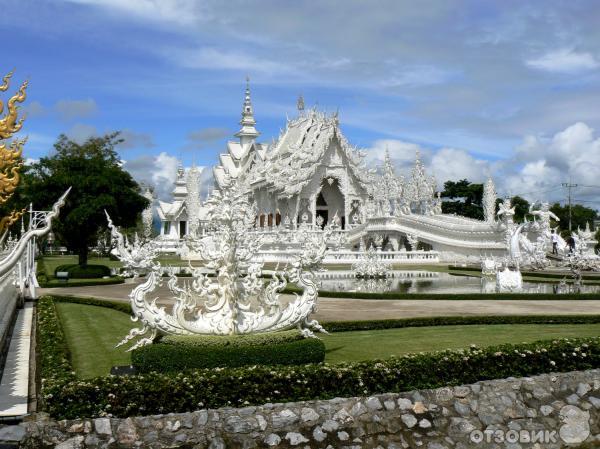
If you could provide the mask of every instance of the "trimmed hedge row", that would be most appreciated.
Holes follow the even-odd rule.
[[[39,285],[43,288],[53,288],[76,287],[90,286],[105,285],[111,285],[120,284],[124,283],[124,278],[117,276],[109,278],[83,279],[71,279],[66,282],[61,280],[55,279],[47,280],[47,278],[38,278]]]
[[[163,337],[160,342],[139,348],[132,352],[132,364],[139,372],[144,373],[152,371],[165,372],[182,371],[188,369],[227,367],[237,367],[251,365],[298,365],[323,362],[325,358],[325,345],[320,339],[312,338],[303,338],[296,329],[290,331],[265,334],[213,337],[209,336],[171,336]]]
[[[198,409],[329,398],[358,396],[464,384],[487,379],[527,376],[553,371],[585,370],[600,367],[600,338],[566,339],[515,345],[503,345],[485,348],[472,347],[468,350],[409,355],[398,358],[337,365],[317,364],[298,366],[256,366],[243,368],[199,369],[176,373],[152,373],[123,377],[109,376],[86,380],[77,380],[68,361],[68,352],[52,299],[46,296],[38,301],[39,321],[39,341],[42,382],[41,392],[44,409],[57,419],[68,419],[102,416],[128,416],[191,411]]]
[[[600,300],[600,294],[596,293],[563,294],[525,293],[497,293],[493,294],[471,293],[454,294],[442,293],[407,293],[395,292],[377,293],[363,292],[331,291],[319,290],[319,297],[341,298],[348,299],[367,299],[390,300],[408,299],[413,300],[535,300]],[[302,290],[294,286],[288,286],[281,292],[289,294],[297,293],[301,294]]]
[[[566,276],[570,276],[570,274],[564,273],[551,273],[536,271],[522,271],[522,275],[525,277],[548,278],[551,279],[562,279]],[[466,267],[448,265],[448,271],[460,271],[477,272],[481,274],[481,268],[479,267],[468,266]],[[584,280],[600,280],[600,276],[595,274],[591,274],[583,273]]]
[[[83,279],[102,278],[106,276],[111,277],[111,272],[110,268],[104,265],[96,264],[91,264],[83,266],[76,264],[64,264],[56,267],[54,271],[55,278],[58,272],[65,272],[69,273],[69,279]]]
[[[128,314],[132,314],[131,306],[129,302],[94,298],[83,297],[67,296],[52,295],[50,296],[44,296],[43,300],[50,299],[55,302],[63,302],[97,306],[111,308]]]
[[[600,323],[600,315],[508,315],[504,316],[463,316],[429,317],[394,319],[379,320],[349,321],[331,322],[321,323],[328,332],[340,332],[370,330],[377,330],[413,327],[468,325],[524,324],[595,324]]]

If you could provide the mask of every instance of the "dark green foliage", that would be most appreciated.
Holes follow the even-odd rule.
[[[442,212],[448,214],[454,214],[477,219],[483,219],[483,209],[482,205],[483,189],[483,184],[474,184],[465,179],[456,182],[447,180],[444,184],[444,190],[441,194],[442,197],[450,199],[457,199],[454,201],[445,200],[442,204]]]
[[[105,285],[111,285],[124,283],[124,278],[117,276],[108,278],[88,279],[72,279],[66,282],[61,280],[56,279],[52,279],[43,281],[38,279],[41,288],[53,288],[76,287],[90,286]]]
[[[312,338],[303,338],[297,330],[283,332],[242,336],[219,337],[185,336],[171,336],[165,337],[158,343],[136,349],[132,354],[132,363],[141,373],[150,371],[167,372],[175,372],[197,368],[236,367],[251,365],[297,365],[323,362],[325,357],[325,345],[321,340]]]
[[[589,224],[591,228],[595,219],[597,218],[598,214],[596,210],[579,204],[573,204],[571,208],[571,226],[573,231],[576,231],[578,228],[585,229],[587,224]],[[568,231],[569,229],[569,208],[567,203],[563,207],[558,203],[554,203],[550,209],[553,213],[559,217],[560,221],[558,225],[561,230]]]
[[[553,282],[557,279],[561,280],[566,277],[570,276],[570,273],[560,272],[554,273],[522,270],[521,272],[524,277],[535,278],[535,282],[542,282],[545,280],[549,282]],[[458,276],[465,275],[459,272],[473,272],[467,276],[481,276],[481,268],[472,266],[466,267],[456,266],[450,265],[448,269],[452,275]],[[592,274],[595,272],[585,272],[583,275],[585,281],[600,281],[600,275],[596,274]],[[535,296],[539,296],[537,293]],[[489,296],[488,294],[483,296]]]
[[[564,294],[559,295],[550,293],[505,293],[491,294],[475,293],[453,294],[437,293],[439,294],[427,293],[412,293],[394,292],[380,293],[360,292],[338,291],[327,291],[319,290],[319,297],[358,299],[395,300],[399,299],[420,300],[487,300],[529,300],[533,301],[540,300],[598,300],[600,296],[596,293]],[[293,286],[288,286],[282,293],[301,293],[301,290]]]
[[[49,298],[55,302],[63,302],[80,304],[111,308],[128,314],[132,314],[131,304],[127,301],[108,300],[92,298],[81,297],[63,296],[51,295],[43,298]]]
[[[111,275],[111,271],[110,268],[104,265],[87,265],[81,266],[77,264],[64,264],[56,267],[54,274],[55,278],[58,272],[69,272],[69,279],[85,279],[100,278]]]
[[[514,206],[515,212],[514,221],[521,224],[524,220],[526,215],[529,214],[529,209],[530,205],[528,201],[523,198],[519,196],[513,196],[511,199],[511,204],[513,208]],[[500,202],[504,201],[504,199],[498,198],[496,201],[496,212],[498,211]]]
[[[111,415],[119,417],[192,411],[196,409],[342,397],[362,396],[380,393],[406,391],[464,384],[487,379],[527,376],[548,372],[566,372],[600,367],[600,338],[550,340],[527,344],[495,346],[483,349],[472,347],[468,350],[418,354],[384,360],[336,365],[316,364],[297,366],[256,366],[241,368],[196,369],[177,373],[152,373],[121,377],[109,376],[86,380],[78,380],[71,371],[64,337],[51,297],[38,300],[38,332],[43,408],[57,419],[72,419]]]
[[[108,211],[116,225],[130,227],[135,225],[141,212],[148,204],[148,200],[138,193],[139,187],[128,172],[123,169],[115,147],[121,141],[118,132],[100,137],[92,137],[82,144],[72,141],[62,134],[58,139],[50,156],[44,157],[30,167],[23,183],[24,197],[33,198],[36,209],[48,209],[69,187],[73,187],[61,211],[60,215],[53,225],[53,231],[61,242],[79,255],[79,264],[84,266],[87,262],[88,248],[96,243],[99,231],[107,227],[104,209]]]
[[[355,321],[345,321],[321,323],[328,332],[341,332],[367,330],[375,330],[399,328],[414,327],[467,325],[524,324],[593,324],[600,323],[600,315],[509,315],[504,316],[461,316],[431,317],[396,319]]]

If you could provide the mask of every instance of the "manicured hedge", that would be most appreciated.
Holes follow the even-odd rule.
[[[482,349],[474,346],[467,350],[410,355],[384,360],[336,365],[316,364],[297,366],[256,366],[241,368],[196,369],[177,373],[151,373],[123,377],[109,376],[86,380],[76,379],[68,360],[68,352],[52,299],[46,296],[38,301],[38,331],[42,385],[41,392],[43,409],[58,419],[67,419],[102,416],[128,416],[191,411],[198,409],[292,401],[358,396],[464,384],[486,379],[527,376],[553,371],[560,372],[600,368],[600,338],[548,340],[528,344],[496,346]]]
[[[404,299],[415,300],[535,300],[600,300],[600,294],[596,293],[562,294],[526,293],[495,293],[491,294],[475,293],[454,294],[440,293],[411,293],[393,292],[379,293],[319,290],[319,297],[323,297],[353,299],[367,299],[390,300]],[[282,292],[290,294],[297,293],[302,293],[302,290],[294,286],[289,286]]]
[[[436,326],[469,325],[521,324],[593,324],[600,323],[600,315],[507,315],[505,316],[463,316],[429,317],[379,320],[349,321],[330,322],[321,323],[328,332],[339,332],[369,330],[415,327]]]
[[[553,279],[562,279],[566,277],[568,281],[571,273],[551,273],[540,271],[522,271],[522,275],[525,277],[529,277]],[[481,274],[481,268],[477,267],[469,266],[465,267],[449,265],[448,268],[449,272],[456,271],[464,271],[477,273]],[[590,274],[584,272],[583,274],[584,280],[600,280],[600,276],[596,274]]]
[[[118,276],[114,276],[109,278],[83,279],[70,279],[66,282],[62,280],[54,279],[49,280],[45,278],[38,278],[39,285],[43,288],[55,288],[76,287],[120,284],[124,283],[124,278]]]
[[[303,338],[296,329],[282,332],[252,335],[226,336],[166,336],[158,343],[136,349],[132,354],[132,364],[141,373],[153,371],[164,372],[182,371],[188,369],[224,367],[237,367],[251,365],[298,365],[323,362],[325,357],[325,345],[320,339],[312,338]]]
[[[82,297],[66,296],[52,295],[43,297],[44,301],[47,299],[51,299],[55,302],[62,302],[73,303],[96,306],[111,308],[125,313],[132,314],[131,304],[127,301],[121,301],[101,299],[93,298]]]
[[[81,266],[77,264],[64,264],[56,267],[54,274],[55,278],[58,272],[69,272],[69,279],[87,279],[102,278],[107,276],[111,276],[111,272],[110,268],[104,265],[92,264]]]

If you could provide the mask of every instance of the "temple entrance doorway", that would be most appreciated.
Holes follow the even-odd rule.
[[[336,214],[340,221],[339,224],[343,230],[345,227],[345,216],[344,197],[341,191],[338,178],[324,178],[322,182],[322,186],[316,200],[316,217],[320,216],[324,218],[323,226],[328,225]]]

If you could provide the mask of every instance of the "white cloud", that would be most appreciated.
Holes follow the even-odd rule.
[[[577,52],[572,49],[560,49],[548,53],[538,58],[527,60],[526,65],[536,69],[553,72],[568,73],[575,73],[595,69],[600,66],[600,62],[590,52]]]
[[[288,66],[277,61],[263,58],[243,52],[223,50],[215,48],[206,47],[191,49],[180,49],[166,48],[163,54],[173,61],[186,68],[220,70],[218,69],[244,71],[248,73],[265,73],[269,74],[284,73],[290,70]]]
[[[118,146],[122,149],[140,148],[152,148],[156,146],[152,135],[148,133],[137,132],[129,129],[125,129],[121,131],[120,136],[124,141]]]
[[[388,78],[384,80],[382,84],[387,87],[410,87],[429,86],[438,84],[442,84],[450,80],[455,75],[450,72],[431,65],[419,65],[405,68],[392,75]]]
[[[86,124],[80,123],[76,123],[65,133],[69,138],[78,143],[81,144],[91,137],[97,135],[97,130],[94,126]]]
[[[456,180],[466,179],[476,183],[481,183],[485,181],[490,173],[490,165],[488,161],[477,159],[464,150],[449,148],[443,148],[435,152],[431,160],[431,170],[435,175],[440,188],[446,180]]]
[[[155,156],[144,155],[130,160],[124,161],[124,168],[139,182],[153,187],[157,198],[163,201],[172,201],[172,192],[178,168],[180,162],[178,158],[170,155],[165,152],[162,152]],[[203,195],[206,191],[206,175],[210,175],[210,170],[205,170],[205,167],[197,167],[202,171],[201,178],[202,189]],[[209,180],[212,177],[208,176]]]
[[[380,165],[387,147],[399,173],[407,175],[414,162],[414,156],[416,149],[420,151],[428,172],[436,177],[440,188],[446,180],[459,180],[465,178],[472,182],[482,183],[490,174],[495,182],[500,195],[520,195],[531,201],[555,201],[564,202],[567,193],[561,184],[569,181],[579,185],[574,192],[575,202],[579,201],[589,207],[600,208],[600,181],[598,177],[600,170],[600,137],[596,137],[593,129],[583,122],[577,122],[550,137],[525,136],[522,143],[516,147],[512,156],[496,162],[478,158],[465,150],[450,148],[432,149],[424,148],[416,144],[392,139],[376,141],[368,151],[367,161],[373,165]]]
[[[92,98],[80,100],[59,100],[55,105],[55,110],[63,120],[71,120],[77,118],[89,117],[95,114],[98,109],[96,103]]]
[[[200,18],[200,3],[192,0],[85,0],[67,0],[73,3],[95,6],[111,11],[111,10],[123,14],[158,23],[165,22],[169,24],[190,25]]]
[[[394,139],[381,139],[375,141],[372,147],[366,151],[366,162],[374,164],[380,164],[383,162],[386,150],[389,151],[390,157],[398,168],[401,169],[408,167],[414,162],[416,151],[425,152],[430,152],[417,144]]]

